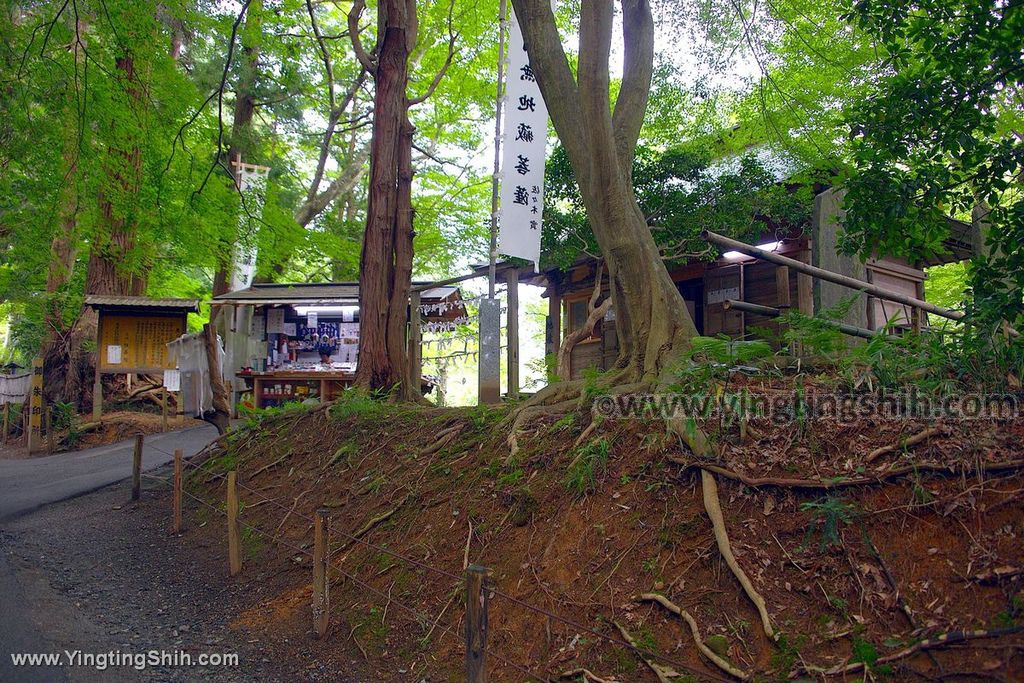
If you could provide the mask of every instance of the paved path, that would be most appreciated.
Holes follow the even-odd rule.
[[[88,493],[131,476],[134,439],[74,452],[43,457],[13,460],[0,460],[0,522],[26,513],[48,504]],[[173,460],[173,450],[181,447],[186,458],[196,453],[217,436],[216,429],[210,425],[203,425],[179,431],[145,436],[142,465],[144,471],[152,470]]]

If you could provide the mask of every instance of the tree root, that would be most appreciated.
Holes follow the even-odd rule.
[[[918,444],[937,434],[943,433],[944,430],[940,427],[930,427],[917,434],[901,440],[897,443],[881,447],[874,450],[866,457],[865,462],[872,463],[880,457]]]
[[[674,683],[673,679],[677,678],[681,675],[672,668],[660,665],[656,662],[641,653],[638,646],[635,641],[625,628],[617,622],[613,622],[626,642],[630,644],[641,658],[644,663],[654,672],[660,683]]]
[[[274,461],[258,469],[247,477],[249,480],[253,480],[264,472],[269,470],[276,466],[291,456],[291,453],[287,453]]]
[[[776,477],[753,477],[704,461],[693,461],[677,456],[665,456],[668,461],[682,466],[686,469],[701,469],[740,482],[752,488],[770,487],[816,489],[832,489],[863,485],[879,484],[911,473],[930,472],[944,474],[961,474],[992,473],[1015,470],[1024,468],[1024,459],[1005,462],[958,468],[940,464],[922,463],[904,466],[881,471],[878,476],[865,476],[824,480]]]
[[[598,676],[586,668],[579,668],[564,672],[559,675],[559,679],[574,678],[581,677],[585,683],[617,683],[616,679],[612,678],[603,678]]]
[[[705,508],[713,526],[715,538],[720,552],[732,572],[759,613],[765,633],[770,638],[774,639],[775,633],[771,624],[764,599],[756,590],[747,576],[734,557],[729,540],[719,500],[717,484],[711,472],[701,469],[703,497]]]
[[[926,639],[893,654],[878,658],[872,666],[876,667],[904,659],[918,653],[941,648],[951,645],[978,639],[992,638],[1024,632],[1024,626],[1012,626],[1012,627],[984,630],[962,631],[953,631],[931,638]],[[839,676],[858,672],[864,670],[864,662],[854,662],[826,669],[804,666],[801,670],[811,673],[817,673],[827,676]],[[791,679],[800,673],[799,669],[790,674]]]
[[[513,462],[520,449],[518,438],[522,426],[527,420],[548,415],[562,415],[576,408],[579,404],[579,398],[573,398],[550,405],[541,405],[524,407],[518,411],[513,421],[507,441],[510,451],[504,463],[509,464]]]
[[[640,601],[656,602],[669,611],[682,618],[688,625],[698,649],[705,657],[720,669],[731,676],[744,680],[749,679],[749,674],[737,668],[709,648],[701,638],[697,622],[689,613],[660,594],[652,593],[645,593],[638,596]]]
[[[457,438],[465,428],[465,424],[456,424],[441,431],[437,434],[435,442],[419,451],[416,455],[417,458],[433,454],[441,450]]]

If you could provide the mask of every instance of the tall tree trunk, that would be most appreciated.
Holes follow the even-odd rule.
[[[415,2],[411,0],[384,0],[378,7],[380,31],[379,51],[374,72],[375,91],[367,217],[360,268],[360,327],[357,383],[368,388],[388,390],[404,382],[407,359],[404,345],[412,260],[411,180],[412,128],[407,116],[408,102],[406,93],[410,50],[415,43]]]
[[[142,295],[146,287],[145,270],[130,267],[136,245],[136,226],[129,215],[135,208],[135,199],[141,183],[141,169],[140,131],[131,130],[134,122],[122,127],[128,130],[127,139],[116,139],[122,126],[113,121],[111,127],[112,143],[107,155],[107,178],[99,197],[100,219],[98,228],[92,241],[86,279],[86,294],[127,295]],[[138,120],[143,120],[142,89],[136,74],[134,55],[129,51],[116,59],[116,71],[123,83],[128,99],[128,107],[135,112]]]
[[[236,170],[231,164],[239,159],[248,149],[256,103],[255,95],[259,65],[263,2],[259,0],[252,0],[249,5],[245,20],[245,26],[241,36],[243,63],[235,90],[235,103],[229,143],[226,156],[222,161],[237,183]],[[222,250],[214,276],[213,291],[214,296],[226,293],[230,288],[233,269],[234,243]],[[233,225],[232,229],[237,231],[237,225]]]
[[[670,360],[687,346],[696,331],[683,300],[667,272],[635,196],[632,183],[631,168],[649,94],[653,67],[653,20],[648,0],[622,0],[624,51],[624,76],[613,108],[610,102],[608,61],[611,45],[614,11],[613,0],[595,0],[581,3],[578,79],[569,67],[548,0],[512,0],[526,43],[528,53],[555,128],[569,158],[581,192],[591,226],[608,268],[620,350],[618,364],[631,379],[649,381],[657,378]]]

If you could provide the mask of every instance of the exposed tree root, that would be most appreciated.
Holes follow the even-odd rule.
[[[573,449],[577,448],[585,442],[597,429],[602,421],[600,415],[594,414],[590,423],[581,433],[574,442]]]
[[[458,437],[465,428],[465,424],[456,424],[441,431],[437,434],[435,442],[419,451],[415,457],[421,457],[433,454],[439,451],[448,445]]]
[[[562,415],[576,408],[579,404],[579,398],[573,398],[550,405],[541,405],[524,407],[518,411],[513,421],[507,442],[510,451],[505,464],[513,462],[520,448],[518,438],[522,425],[528,420],[549,415]]]
[[[986,572],[980,573],[965,579],[965,580],[985,584],[996,584],[1003,580],[1016,577],[1024,574],[1024,567],[1002,566]]]
[[[732,572],[740,583],[748,597],[753,602],[759,613],[765,633],[770,638],[774,639],[775,634],[768,615],[764,599],[756,590],[747,576],[734,557],[729,540],[719,500],[717,484],[712,473],[706,470],[701,470],[704,505],[713,526],[715,538],[720,552]]]
[[[991,463],[980,466],[967,466],[956,468],[940,464],[922,463],[884,470],[877,476],[864,476],[823,480],[777,477],[751,477],[708,462],[688,460],[682,457],[669,455],[666,459],[687,469],[701,469],[740,482],[752,488],[769,487],[814,489],[832,489],[855,486],[877,484],[913,473],[928,472],[943,474],[958,474],[995,473],[1024,468],[1024,460],[1017,460],[1000,463]]]
[[[724,672],[743,681],[749,679],[749,674],[736,667],[709,648],[702,640],[696,620],[689,613],[660,594],[652,593],[644,593],[639,596],[638,600],[655,602],[683,619],[688,625],[698,649],[707,659]]]
[[[582,678],[585,683],[617,683],[616,679],[612,678],[603,678],[598,676],[586,668],[577,668],[560,674],[559,678],[563,679],[570,678]]]
[[[926,429],[919,433],[901,440],[897,443],[881,447],[874,450],[866,457],[865,462],[872,463],[880,457],[918,444],[937,434],[943,433],[944,430],[940,427],[932,427]]]
[[[403,507],[409,496],[405,497],[393,508],[372,518],[358,530],[352,534],[352,539],[358,539],[378,525],[393,516],[397,511]]]
[[[271,469],[290,457],[293,453],[289,452],[270,463],[258,469],[247,477],[250,480],[254,480],[262,473]]]
[[[994,638],[1024,632],[1024,626],[1013,626],[1004,628],[984,630],[962,631],[954,631],[923,640],[898,652],[877,659],[872,666],[876,667],[904,659],[918,653],[941,648],[951,645],[978,639]],[[802,670],[811,673],[817,673],[827,676],[839,676],[858,672],[864,670],[864,662],[854,662],[826,669],[822,669],[811,667],[803,667]],[[789,674],[791,678],[799,675],[800,669]]]
[[[639,652],[639,647],[635,641],[625,628],[617,622],[613,622],[626,642],[630,644],[648,667],[654,672],[660,683],[674,683],[673,679],[677,678],[681,675],[670,667],[660,665],[656,662]]]

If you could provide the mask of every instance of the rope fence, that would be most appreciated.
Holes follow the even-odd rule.
[[[697,670],[671,657],[639,646],[623,638],[609,635],[589,626],[518,598],[496,587],[487,568],[469,564],[460,574],[409,556],[330,526],[330,510],[323,508],[313,517],[239,482],[236,470],[226,473],[213,472],[184,458],[179,448],[173,453],[152,445],[146,446],[174,458],[175,476],[167,477],[141,473],[142,436],[137,436],[134,483],[144,478],[172,490],[175,503],[175,532],[180,531],[181,499],[185,497],[212,511],[228,517],[229,563],[235,576],[242,567],[238,538],[240,529],[244,528],[298,554],[312,559],[314,567],[313,615],[318,635],[325,636],[331,611],[328,590],[331,573],[345,578],[383,601],[386,606],[394,605],[417,623],[431,625],[428,637],[435,630],[458,641],[465,648],[466,680],[470,683],[481,683],[487,680],[487,658],[515,670],[530,679],[548,682],[553,680],[551,676],[533,671],[487,646],[488,607],[491,598],[497,598],[542,617],[558,622],[609,645],[629,650],[647,662],[656,661],[696,676],[701,680],[727,681],[731,680],[709,669]],[[384,592],[343,567],[339,561],[330,558],[329,536],[336,536],[444,579],[453,597],[435,617]],[[281,527],[290,515],[314,525],[314,550],[297,546],[280,537],[281,526],[272,534],[238,518],[241,507],[238,497],[239,489],[255,497],[254,505],[268,503],[286,512]],[[219,507],[185,489],[183,482],[186,467],[191,472],[204,472],[208,483],[226,480],[228,488],[225,508]],[[442,623],[441,619],[460,587],[465,587],[465,615],[455,623]],[[466,623],[461,639],[457,631],[459,621]],[[133,499],[137,499],[133,484]]]

